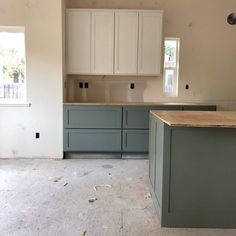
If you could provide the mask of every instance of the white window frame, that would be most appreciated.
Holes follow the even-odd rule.
[[[14,99],[14,98],[7,99],[9,98],[4,98],[0,99],[0,106],[12,106],[16,105],[23,106],[29,106],[29,104],[27,102],[27,87],[26,82],[27,84],[26,75],[26,64],[25,66],[25,73],[24,90],[24,95],[22,99],[18,98]],[[25,33],[25,27],[23,26],[0,26],[0,32],[15,33],[23,33],[24,35],[24,45],[25,65],[26,63],[26,50]]]
[[[176,97],[178,96],[178,92],[179,74],[179,58],[180,42],[180,38],[167,37],[163,39],[165,40],[163,41],[173,40],[171,41],[176,41],[177,46],[176,49],[176,60],[175,67],[165,67],[165,63],[164,62],[163,71],[163,92],[165,96],[170,97]],[[166,71],[169,71],[167,70],[172,70],[174,73],[173,90],[172,92],[169,92],[165,90],[166,78]],[[165,60],[165,55],[164,55],[163,59]],[[164,52],[165,53],[165,49]]]

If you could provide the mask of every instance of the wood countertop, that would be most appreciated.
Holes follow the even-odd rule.
[[[169,102],[70,102],[72,103],[67,102],[69,103],[64,103],[64,105],[89,105],[94,106],[98,105],[103,106],[159,106],[167,106],[165,105],[174,106],[214,106],[216,105],[212,104],[193,102],[177,102],[173,103]]]
[[[176,126],[197,127],[215,127],[232,128],[236,128],[236,111],[151,111],[152,114],[161,120],[165,123],[171,126]]]

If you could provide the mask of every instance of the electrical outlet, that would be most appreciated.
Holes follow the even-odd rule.
[[[38,132],[35,133],[35,138],[38,139],[40,138],[40,133]]]
[[[83,88],[84,87],[82,82],[79,83],[79,88]]]
[[[87,82],[85,82],[85,88],[89,88],[89,83]]]
[[[130,89],[135,89],[135,84],[133,83],[130,84]]]

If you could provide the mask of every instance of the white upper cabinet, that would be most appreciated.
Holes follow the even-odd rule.
[[[98,11],[96,12],[92,12],[92,58],[91,62],[92,68],[92,73],[97,74],[113,74],[114,58],[114,13],[112,12],[103,12]]]
[[[161,58],[162,52],[162,11],[158,12],[139,12],[139,33],[138,68],[138,75],[161,75],[161,68],[162,62]]]
[[[115,15],[115,74],[120,75],[130,75],[137,74],[137,68],[138,46],[138,12],[116,12]]]
[[[160,75],[162,63],[162,11],[154,10],[113,10],[67,9],[67,15],[66,30],[67,34],[66,39],[67,45],[66,50],[67,59],[66,61],[68,74],[81,74],[104,75],[142,75],[151,76]]]
[[[66,50],[67,58],[66,62],[67,66],[67,74],[89,74],[91,71],[91,65],[90,67],[91,61],[91,11],[84,11],[69,9],[71,10],[67,10],[66,25],[66,34],[67,46]]]

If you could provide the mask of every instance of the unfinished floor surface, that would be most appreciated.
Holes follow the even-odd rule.
[[[236,236],[236,230],[231,229],[227,230],[219,229],[173,229],[161,228],[156,216],[154,210],[148,187],[148,161],[144,160],[88,160],[84,159],[80,160],[76,159],[58,161],[57,160],[0,160],[0,236],[68,236],[77,236],[81,235],[92,236],[204,236]],[[90,203],[89,200],[94,201]]]

